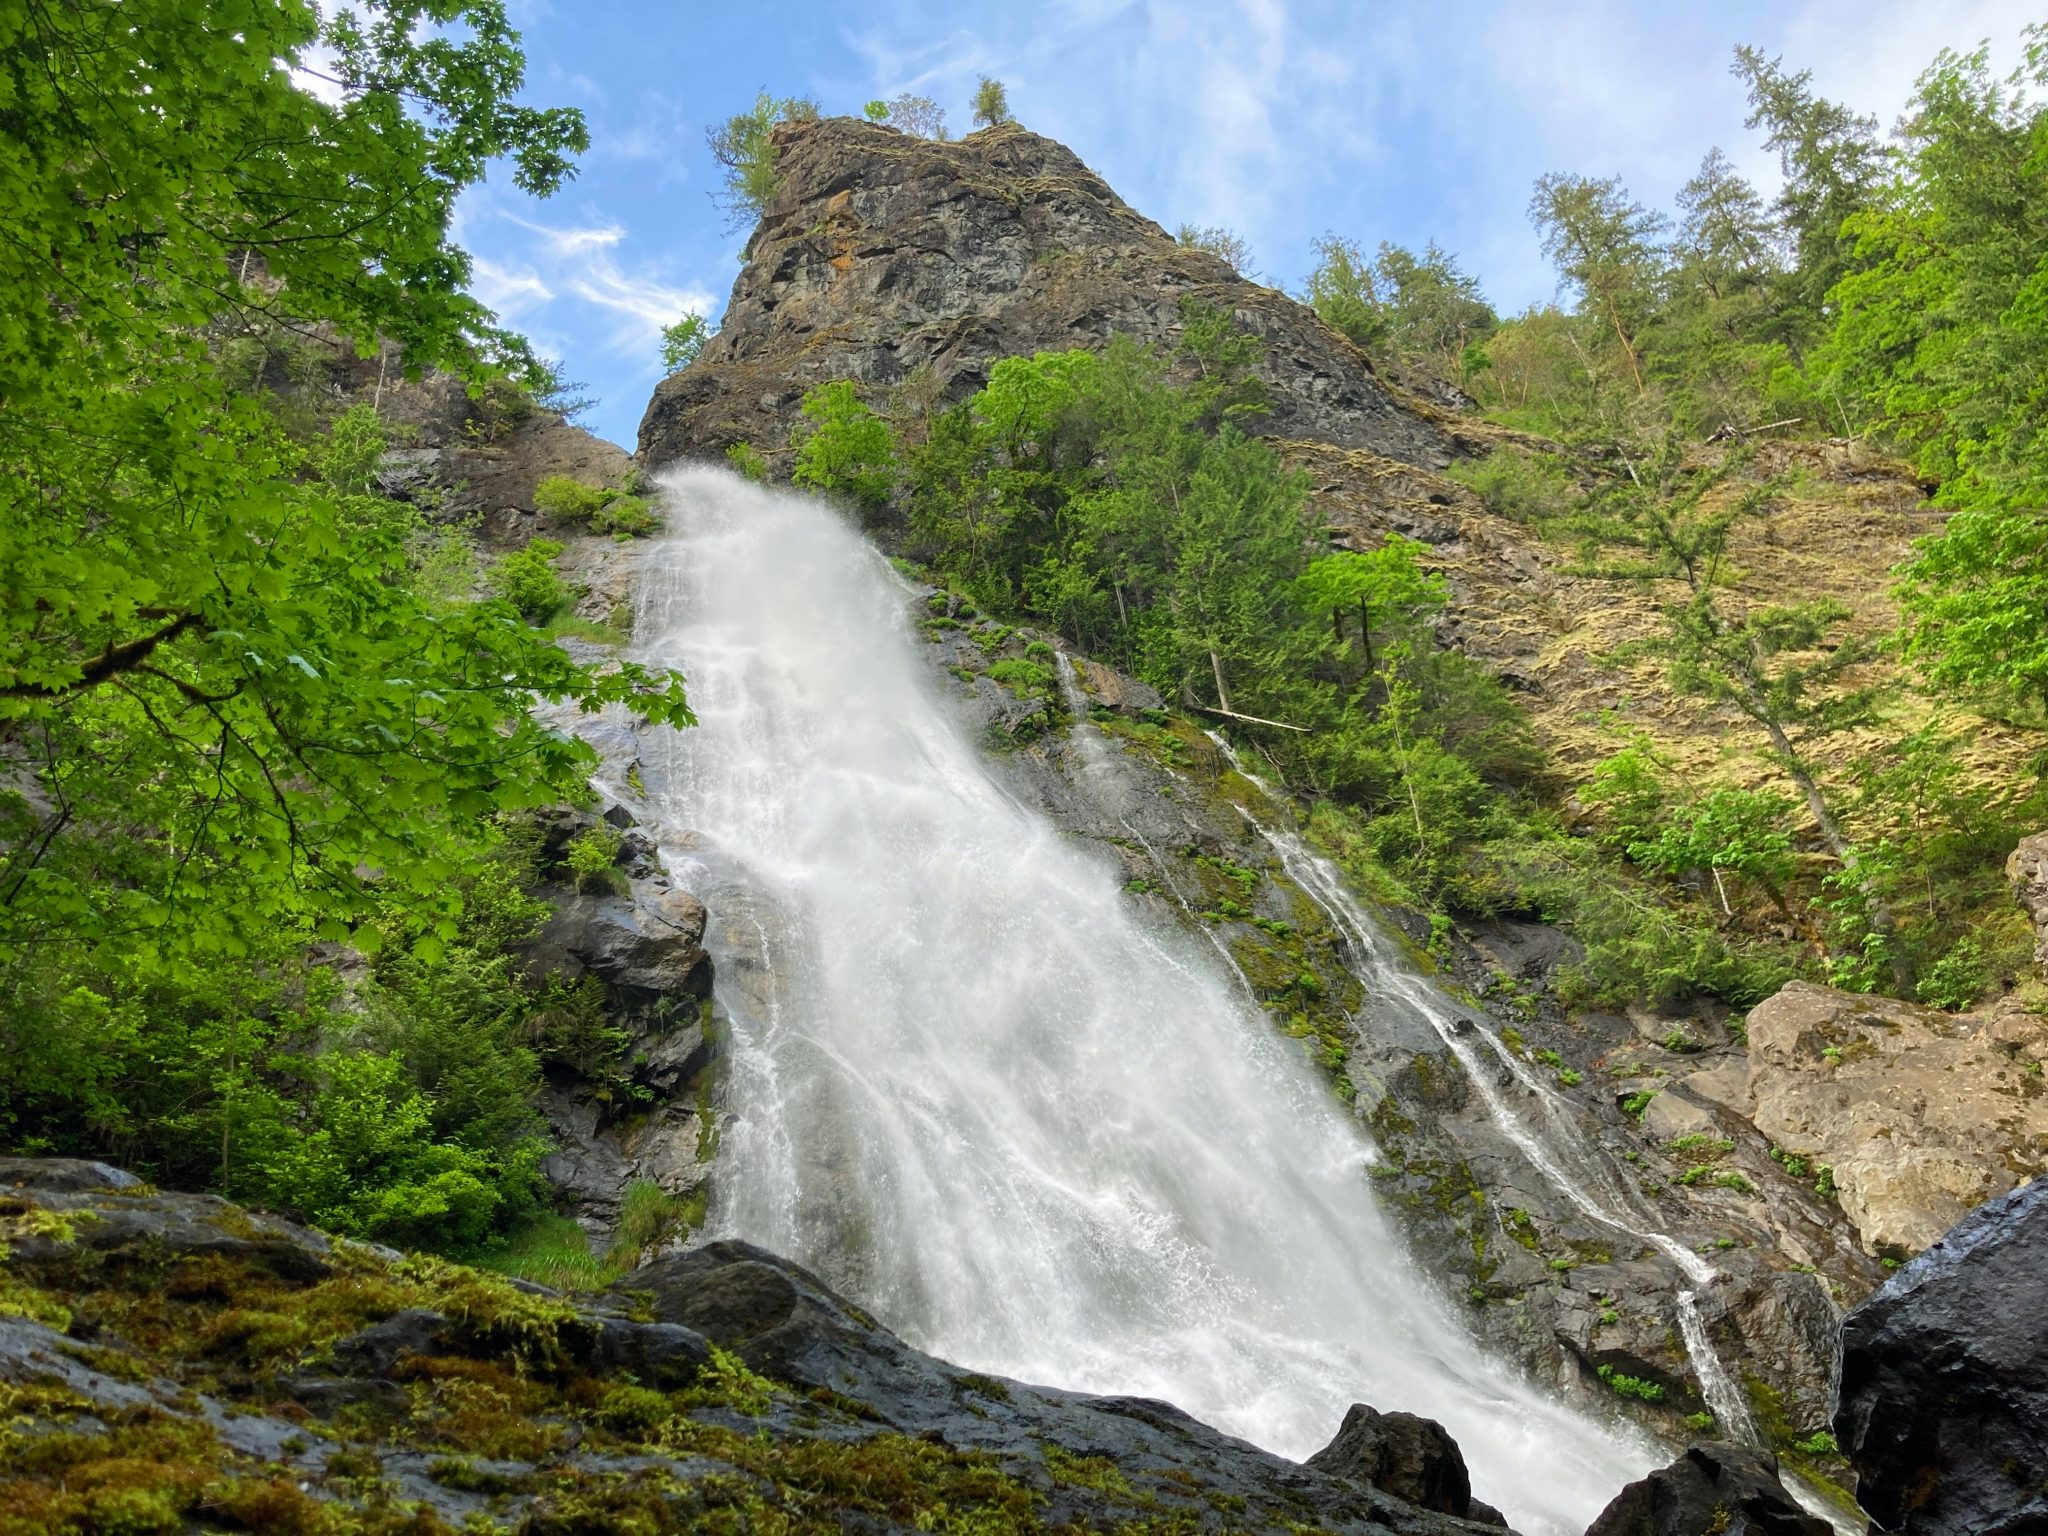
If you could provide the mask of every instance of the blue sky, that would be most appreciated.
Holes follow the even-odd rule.
[[[545,203],[522,196],[501,176],[465,195],[456,236],[476,260],[475,290],[600,398],[585,424],[630,447],[658,371],[656,331],[686,310],[721,312],[743,243],[707,195],[717,185],[703,130],[749,103],[757,89],[816,96],[827,112],[857,112],[864,101],[908,90],[939,100],[956,134],[970,128],[968,101],[980,73],[1002,78],[1019,121],[1068,144],[1141,212],[1165,224],[1225,225],[1249,239],[1260,277],[1298,291],[1321,233],[1416,245],[1433,238],[1458,255],[1499,308],[1516,311],[1554,291],[1525,214],[1531,181],[1551,169],[1621,176],[1640,199],[1663,207],[1714,144],[1767,187],[1777,168],[1743,127],[1743,91],[1727,70],[1733,46],[1747,41],[1814,71],[1818,88],[1891,122],[1934,53],[1991,38],[1998,60],[2015,62],[2018,31],[2040,12],[2034,0],[1728,0],[1712,4],[1373,3],[1369,0],[1020,0],[1007,4],[906,0],[708,4],[701,0],[511,0],[528,49],[531,99],[583,108],[594,140],[575,183]]]

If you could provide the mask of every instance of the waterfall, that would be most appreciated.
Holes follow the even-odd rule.
[[[1490,1030],[1475,1023],[1399,958],[1330,864],[1296,834],[1263,821],[1241,806],[1240,811],[1278,856],[1284,869],[1344,938],[1348,965],[1364,988],[1369,1008],[1404,1008],[1425,1021],[1461,1065],[1495,1123],[1551,1187],[1586,1218],[1655,1247],[1695,1288],[1710,1285],[1722,1277],[1707,1261],[1658,1226],[1640,1196],[1587,1141],[1559,1096]],[[1700,1313],[1696,1289],[1680,1289],[1674,1301],[1674,1316],[1702,1395],[1724,1436],[1749,1444],[1762,1443],[1742,1393],[1715,1351]],[[1273,799],[1272,793],[1219,734],[1210,735],[1233,769]]]
[[[1292,1457],[1320,1448],[1353,1400],[1439,1419],[1460,1442],[1479,1495],[1529,1533],[1577,1533],[1618,1489],[1661,1459],[1645,1439],[1567,1408],[1483,1351],[1408,1257],[1369,1187],[1374,1149],[1300,1053],[1245,997],[1222,956],[1123,893],[1111,862],[1014,798],[953,709],[908,620],[909,593],[887,564],[819,502],[752,486],[720,471],[691,468],[664,479],[670,536],[650,553],[635,651],[685,671],[700,725],[643,739],[644,775],[671,867],[708,903],[720,1005],[731,1022],[727,1107],[711,1225],[813,1265],[917,1346],[966,1367],[1074,1389],[1162,1398],[1225,1430]]]

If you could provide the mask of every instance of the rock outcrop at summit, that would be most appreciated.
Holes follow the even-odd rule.
[[[1222,308],[1264,340],[1272,410],[1259,430],[1442,468],[1453,454],[1451,432],[1386,382],[1357,348],[1285,294],[1242,278],[1217,256],[1178,245],[1162,227],[1135,212],[1066,147],[1011,124],[940,143],[846,117],[783,125],[776,132],[778,185],[751,240],[721,330],[692,366],[661,382],[640,427],[640,458],[651,468],[690,458],[718,459],[735,441],[780,450],[804,390],[838,378],[891,387],[928,368],[933,399],[951,402],[977,389],[1002,356],[1105,343],[1113,333],[1168,346],[1179,336],[1184,299]]]
[[[1858,1474],[1858,1496],[1878,1527],[1905,1536],[2012,1536],[2048,1530],[2048,1260],[2048,1181],[2038,1181],[1982,1206],[1851,1314],[1844,1325],[1836,1436]]]

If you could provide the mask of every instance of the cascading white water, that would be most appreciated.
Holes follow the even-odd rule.
[[[1328,860],[1311,850],[1301,837],[1239,809],[1278,856],[1284,869],[1345,939],[1349,967],[1363,985],[1371,1007],[1403,1007],[1425,1020],[1461,1064],[1496,1124],[1551,1187],[1590,1220],[1645,1242],[1662,1254],[1697,1288],[1717,1281],[1719,1272],[1678,1240],[1657,1227],[1639,1196],[1587,1142],[1558,1097],[1490,1030],[1472,1023],[1396,955]],[[1745,1400],[1714,1348],[1699,1309],[1696,1289],[1678,1291],[1674,1309],[1681,1336],[1704,1398],[1723,1434],[1746,1443],[1761,1443]],[[1210,736],[1236,772],[1279,802],[1220,735]],[[1510,1101],[1508,1088],[1530,1112]]]
[[[669,859],[713,911],[710,942],[734,1039],[713,1226],[816,1265],[918,1346],[968,1367],[1076,1389],[1155,1396],[1284,1455],[1303,1456],[1326,1441],[1353,1400],[1439,1418],[1464,1448],[1476,1490],[1528,1532],[1578,1532],[1617,1489],[1659,1459],[1644,1440],[1566,1409],[1483,1352],[1405,1255],[1369,1190],[1371,1148],[1291,1042],[1247,1003],[1221,960],[1189,933],[1148,922],[1104,862],[1011,798],[943,699],[907,621],[905,588],[866,544],[819,503],[754,487],[716,470],[683,470],[663,482],[672,537],[652,554],[637,650],[686,671],[700,726],[644,743],[650,800],[667,822]]]

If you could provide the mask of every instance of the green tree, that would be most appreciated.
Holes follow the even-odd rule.
[[[1854,669],[1872,656],[1868,641],[1841,626],[1849,612],[1831,599],[1807,599],[1786,604],[1734,603],[1722,592],[1731,535],[1742,522],[1769,514],[1779,487],[1766,480],[1731,486],[1746,460],[1731,453],[1711,472],[1688,473],[1671,462],[1647,484],[1620,494],[1606,536],[1641,550],[1648,560],[1631,574],[1676,579],[1683,585],[1679,598],[1662,606],[1666,632],[1651,648],[1664,659],[1670,680],[1681,692],[1731,706],[1764,731],[1773,760],[1796,790],[1825,845],[1841,867],[1858,927],[1859,958],[1888,973],[1903,995],[1912,996],[1913,976],[1872,853],[1852,840],[1821,780],[1813,749],[1828,738],[1875,720],[1887,684],[1854,680]]]
[[[1839,318],[1824,355],[1829,386],[1914,457],[1923,475],[1940,482],[1939,502],[1954,510],[1943,531],[1922,541],[1899,573],[1909,655],[1938,689],[1961,689],[2000,707],[2048,708],[2048,518],[2048,436],[2041,411],[2048,381],[2048,107],[2024,89],[2048,86],[2048,27],[2027,33],[2026,62],[2008,81],[1992,78],[1983,49],[1966,56],[1945,52],[1922,78],[1907,114],[1898,183],[1883,200],[1846,220],[1857,266],[1833,290]]]
[[[1642,866],[1673,876],[1701,870],[1711,874],[1724,915],[1734,915],[1723,878],[1728,874],[1753,881],[1782,912],[1786,907],[1782,887],[1794,868],[1793,843],[1784,823],[1792,804],[1782,795],[1767,791],[1720,787],[1666,813],[1655,827],[1629,842],[1628,855]]]
[[[1745,84],[1751,109],[1746,126],[1766,130],[1766,146],[1778,152],[1785,179],[1776,207],[1795,249],[1785,302],[1814,324],[1822,317],[1829,292],[1852,268],[1854,237],[1843,230],[1851,216],[1871,206],[1886,175],[1888,157],[1875,120],[1813,94],[1810,69],[1788,74],[1781,58],[1767,58],[1755,47],[1738,47],[1731,71]]]
[[[1773,418],[1804,417],[1815,411],[1799,373],[1802,341],[1811,327],[1783,304],[1787,274],[1781,229],[1758,193],[1716,148],[1679,193],[1680,224],[1671,246],[1659,323],[1650,339],[1650,367],[1667,392],[1669,409],[1681,430],[1695,435],[1750,426],[1760,411]]]
[[[1183,248],[1203,251],[1222,259],[1235,273],[1248,276],[1251,264],[1251,250],[1248,242],[1241,236],[1221,226],[1200,227],[1183,223],[1175,231],[1175,241]]]
[[[862,109],[864,118],[869,122],[880,124],[888,123],[892,114],[888,101],[875,99],[866,103]]]
[[[666,373],[674,373],[694,363],[705,345],[716,333],[717,328],[702,315],[690,313],[662,329],[660,336],[660,353],[662,365]]]
[[[586,138],[576,113],[519,105],[524,61],[500,4],[397,0],[337,11],[323,30],[311,5],[144,0],[120,7],[36,6],[0,21],[0,352],[7,381],[0,435],[0,1043],[0,1120],[16,1142],[175,1147],[181,1169],[210,1141],[216,1178],[239,1179],[241,1136],[283,1142],[348,1103],[410,1128],[431,1108],[338,1058],[295,1075],[278,1065],[280,1037],[302,1027],[317,1041],[323,1006],[288,990],[321,974],[305,957],[314,938],[374,948],[394,904],[412,914],[403,942],[430,959],[461,933],[467,874],[486,856],[494,814],[580,792],[589,750],[531,717],[535,697],[688,724],[680,679],[634,666],[602,675],[575,662],[501,600],[475,602],[422,581],[420,563],[447,535],[373,490],[384,439],[373,405],[348,411],[324,434],[289,433],[243,343],[359,351],[412,376],[434,367],[525,401],[503,373],[534,361],[464,289],[470,266],[448,237],[456,198],[502,157],[525,190],[545,194],[565,181]],[[474,1163],[436,1150],[429,1127],[401,1181],[465,1228]],[[297,70],[330,70],[337,100],[301,89]]]
[[[1642,336],[1656,316],[1658,284],[1665,264],[1661,241],[1668,221],[1630,199],[1619,180],[1553,173],[1538,179],[1529,209],[1546,255],[1552,260],[1562,280],[1577,292],[1583,311],[1598,318],[1611,332],[1639,394],[1648,388],[1642,363]]]
[[[1372,268],[1357,244],[1327,233],[1312,245],[1318,261],[1310,276],[1305,297],[1320,318],[1361,347],[1373,348],[1385,338],[1389,327],[1375,284]]]
[[[816,102],[808,98],[776,98],[763,89],[748,108],[705,130],[707,147],[721,171],[722,187],[712,195],[726,210],[728,228],[739,229],[756,221],[778,187],[776,129],[783,122],[817,120],[820,111]]]
[[[1007,98],[1006,90],[1001,81],[988,76],[980,76],[973,102],[973,121],[980,127],[995,127],[1015,122]]]
[[[949,137],[943,109],[931,98],[903,92],[888,102],[886,122],[911,136],[945,142]]]
[[[872,510],[887,504],[899,474],[894,446],[887,424],[859,399],[851,381],[839,381],[815,387],[805,395],[791,438],[796,451],[792,477],[796,484],[846,495],[863,509]]]
[[[1388,534],[1379,546],[1365,551],[1340,551],[1311,560],[1296,582],[1296,600],[1304,610],[1330,616],[1335,643],[1344,644],[1344,616],[1355,607],[1364,666],[1368,672],[1378,670],[1371,639],[1374,626],[1440,608],[1448,601],[1448,586],[1442,574],[1425,570],[1420,561],[1428,546],[1398,534]]]
[[[1455,258],[1432,241],[1418,254],[1391,243],[1382,242],[1373,266],[1378,292],[1385,297],[1386,342],[1402,359],[1423,364],[1448,381],[1463,383],[1474,367],[1476,351],[1498,327],[1498,317],[1482,296],[1476,280],[1460,268]]]

